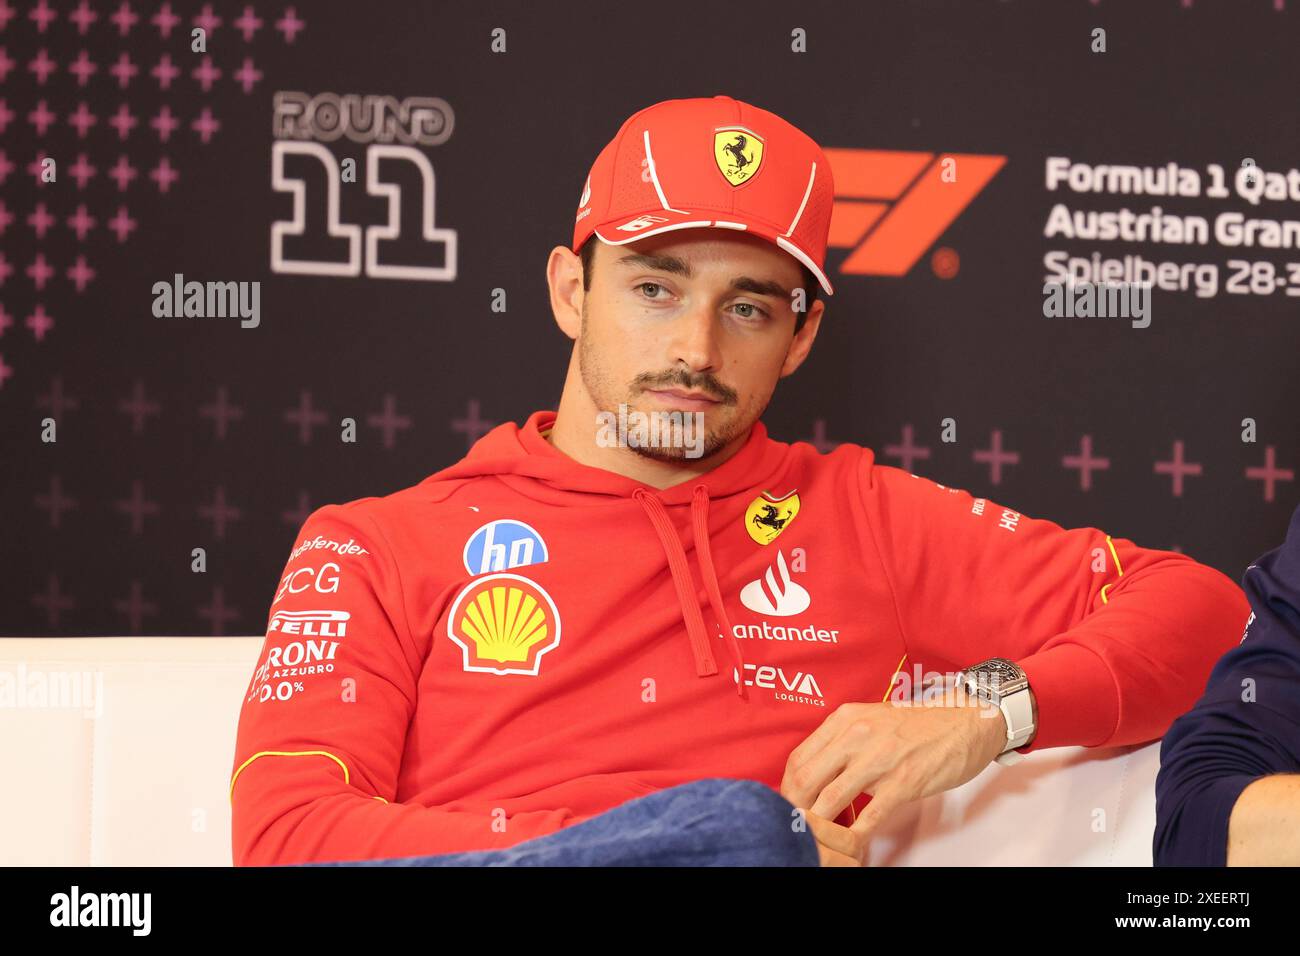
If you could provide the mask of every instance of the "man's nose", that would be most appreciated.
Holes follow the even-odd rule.
[[[674,363],[682,363],[693,371],[715,371],[720,365],[719,337],[720,329],[714,309],[707,303],[700,303],[682,312],[673,323],[669,359]]]

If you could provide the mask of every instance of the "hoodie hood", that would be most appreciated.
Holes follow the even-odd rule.
[[[436,499],[446,498],[460,486],[456,480],[495,476],[520,494],[560,506],[578,507],[593,501],[626,498],[638,503],[667,560],[699,677],[719,674],[687,554],[668,509],[689,506],[694,549],[708,602],[730,648],[736,669],[738,697],[749,700],[743,679],[745,662],[723,602],[709,540],[708,517],[710,502],[739,495],[747,498],[766,488],[784,470],[791,446],[771,440],[762,421],[756,421],[740,450],[720,466],[662,490],[613,472],[582,464],[555,448],[546,438],[558,414],[552,409],[532,413],[522,427],[508,421],[484,435],[461,461],[430,476],[423,484],[437,483]]]

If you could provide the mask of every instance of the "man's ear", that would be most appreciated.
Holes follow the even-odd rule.
[[[576,340],[580,334],[583,299],[585,295],[581,258],[565,246],[555,246],[549,255],[547,265],[547,278],[553,315],[558,326],[570,339]]]
[[[804,325],[794,336],[781,369],[779,377],[787,377],[800,367],[808,356],[818,332],[820,323],[825,307],[825,302],[818,298],[809,309]]]

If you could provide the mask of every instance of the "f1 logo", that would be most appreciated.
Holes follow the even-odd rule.
[[[828,246],[853,249],[840,268],[845,274],[901,276],[906,274],[1007,162],[1005,156],[856,149],[825,149],[832,167],[836,190]]]

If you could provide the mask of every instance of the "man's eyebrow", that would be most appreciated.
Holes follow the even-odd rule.
[[[643,268],[681,276],[688,279],[694,277],[693,270],[685,260],[674,256],[637,253],[629,253],[619,257],[619,263],[630,268]],[[746,276],[733,278],[730,288],[757,295],[765,295],[789,300],[792,292],[776,281],[755,279]]]
[[[619,258],[619,263],[630,268],[644,268],[679,275],[685,278],[693,278],[694,274],[688,263],[684,260],[675,256],[646,254],[642,253],[628,253]]]
[[[789,300],[792,293],[778,282],[767,280],[759,280],[743,276],[732,279],[731,288],[757,295],[766,295]]]

